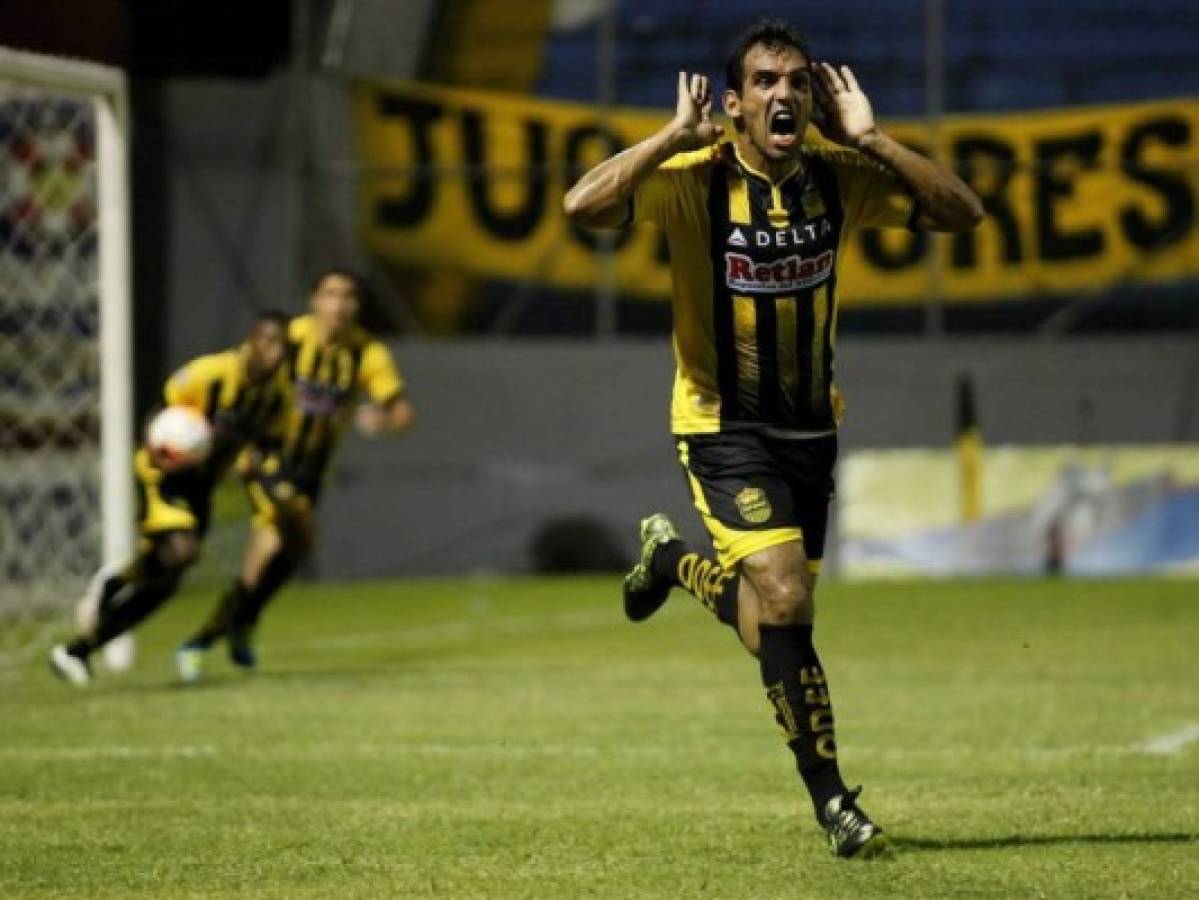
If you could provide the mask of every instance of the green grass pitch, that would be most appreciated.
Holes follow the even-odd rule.
[[[1199,591],[1188,582],[1000,582],[822,586],[817,636],[833,691],[845,775],[867,786],[861,802],[891,833],[897,850],[885,861],[848,863],[828,857],[760,688],[755,662],[696,603],[679,592],[659,617],[637,627],[622,621],[616,578],[422,581],[294,586],[270,609],[261,639],[262,671],[247,679],[214,654],[209,683],[189,690],[174,685],[169,652],[213,599],[202,591],[180,597],[142,630],[138,666],[83,693],[52,680],[42,661],[0,670],[0,897],[174,896],[541,898],[1184,897],[1199,894]]]

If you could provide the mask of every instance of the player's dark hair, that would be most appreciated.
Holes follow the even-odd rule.
[[[326,278],[334,276],[346,278],[352,282],[356,291],[360,296],[364,291],[364,281],[358,273],[347,267],[335,266],[321,270],[311,281],[309,287],[309,294],[314,294]]]
[[[291,317],[280,309],[271,309],[263,310],[256,314],[254,322],[254,328],[264,324],[272,324],[277,325],[286,332]]]
[[[809,53],[809,43],[807,37],[792,24],[782,19],[774,18],[764,18],[756,21],[743,31],[736,40],[730,53],[726,66],[726,87],[740,93],[745,75],[745,57],[753,47],[760,45],[771,51],[778,51],[789,48],[799,51],[807,57]]]

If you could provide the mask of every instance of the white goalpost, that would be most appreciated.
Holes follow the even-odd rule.
[[[111,67],[0,48],[0,665],[39,648],[47,628],[60,626],[97,566],[129,559],[133,549],[131,305],[128,164],[129,119],[124,75]]]

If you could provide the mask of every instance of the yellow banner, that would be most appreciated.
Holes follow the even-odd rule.
[[[986,202],[988,220],[973,233],[942,236],[937,242],[939,294],[960,301],[1095,290],[1120,282],[1160,281],[1199,275],[1199,231],[1196,227],[1196,200],[1199,195],[1199,98],[1031,113],[948,118],[935,131],[940,158],[949,159]],[[422,85],[362,83],[355,88],[354,107],[363,172],[360,187],[362,225],[368,249],[390,263],[449,269],[493,277],[536,280],[563,287],[588,288],[600,277],[595,235],[569,224],[561,211],[562,194],[583,170],[652,133],[666,121],[671,110],[616,109],[606,116],[594,106]],[[931,293],[930,236],[902,231],[856,233],[844,251],[840,281],[843,303],[922,303]],[[670,280],[664,239],[648,226],[618,237],[615,271],[621,293],[647,297],[668,297]],[[934,144],[927,128],[919,122],[892,121],[884,125],[894,136],[924,151]]]

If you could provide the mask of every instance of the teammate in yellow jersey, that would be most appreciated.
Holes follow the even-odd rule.
[[[684,545],[667,517],[655,514],[642,522],[642,557],[625,581],[625,610],[634,622],[650,617],[678,585],[696,595],[736,632],[760,662],[763,683],[831,847],[839,857],[875,855],[886,839],[856,803],[860,789],[848,789],[839,772],[828,683],[812,640],[815,586],[824,543],[841,403],[832,383],[839,258],[847,232],[859,227],[913,227],[957,232],[975,227],[984,215],[980,201],[955,174],[897,143],[876,124],[870,102],[849,68],[812,60],[804,36],[786,21],[762,20],[741,35],[728,61],[723,106],[735,127],[731,142],[721,143],[722,128],[711,120],[712,99],[707,76],[679,73],[676,116],[657,133],[589,171],[565,196],[565,212],[576,222],[599,228],[621,228],[633,222],[652,222],[666,233],[671,255],[676,372],[671,424],[693,497],[718,553],[715,561]],[[803,142],[809,122],[815,122],[828,142],[819,146]]]
[[[227,351],[197,358],[173,374],[164,387],[165,404],[190,406],[203,412],[213,427],[213,447],[208,459],[198,465],[180,468],[145,445],[135,453],[134,464],[138,490],[140,546],[137,558],[123,569],[98,573],[81,604],[82,631],[70,644],[53,647],[50,659],[55,672],[76,686],[85,686],[92,680],[89,658],[93,652],[134,628],[173,595],[185,570],[197,559],[208,525],[212,491],[247,442],[276,440],[291,390],[281,365],[287,349],[287,316],[273,311],[260,314],[243,344]]]
[[[221,637],[228,637],[231,661],[248,670],[257,665],[252,635],[266,605],[312,551],[316,536],[316,506],[332,455],[351,420],[367,435],[404,431],[411,423],[414,413],[389,350],[356,323],[361,289],[355,273],[333,268],[321,274],[312,287],[309,314],[291,320],[286,370],[293,386],[293,401],[288,411],[280,445],[254,448],[245,471],[247,488],[255,512],[251,538],[241,572],[202,627],[180,647],[175,656],[180,679],[190,683],[201,678],[204,653]]]

